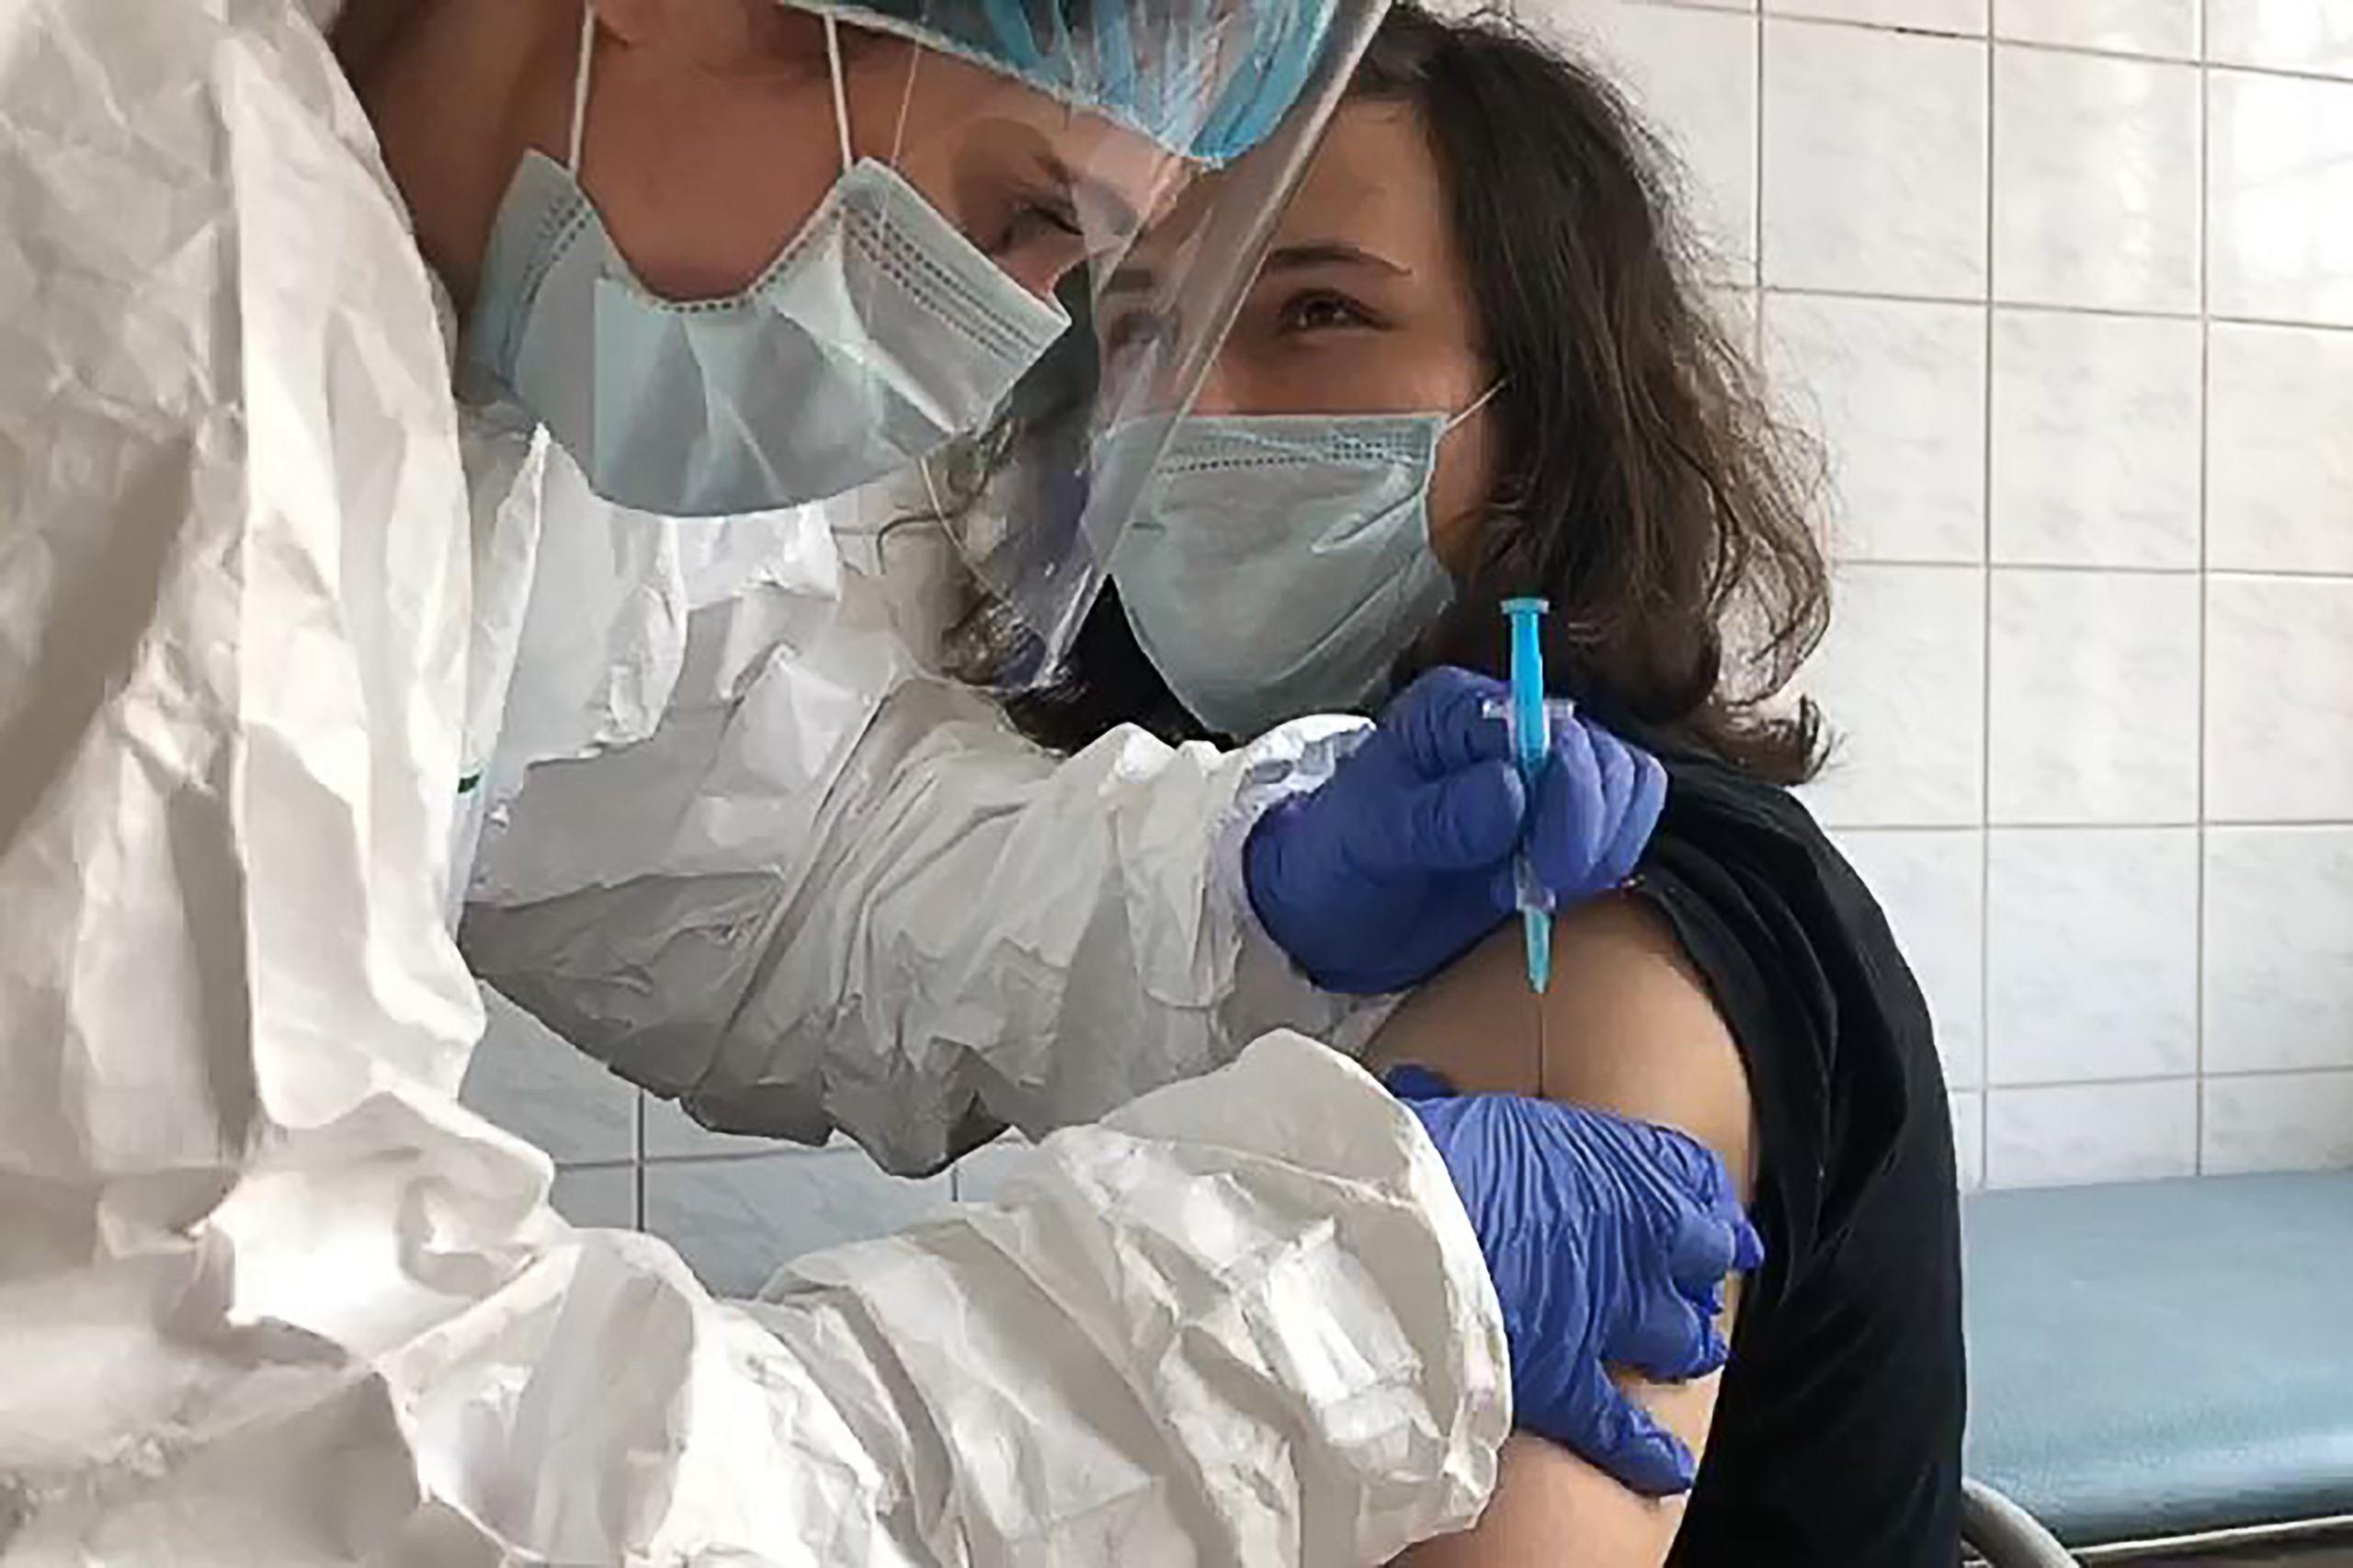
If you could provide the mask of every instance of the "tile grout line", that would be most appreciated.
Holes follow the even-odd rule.
[[[2211,75],[2204,62],[2209,0],[2200,0],[2197,9],[2199,149],[2197,211],[2198,228],[2200,367],[2198,524],[2199,528],[2199,622],[2197,703],[2197,848],[2193,1023],[2197,1083],[2193,1119],[2193,1169],[2201,1176],[2207,1171],[2204,1118],[2208,1057],[2207,1019],[2208,956],[2207,951],[2207,816],[2208,645],[2211,522],[2209,515],[2211,411]]]
[[[2044,1080],[1989,1082],[1979,1086],[1978,1092],[2012,1094],[2052,1090],[2139,1086],[2200,1082],[2194,1073],[2183,1072],[2058,1078]],[[2226,1082],[2260,1082],[2312,1077],[2337,1077],[2353,1079],[2353,1061],[2299,1065],[2246,1067],[2212,1074],[2216,1080]],[[1956,1092],[1972,1092],[1965,1088]]]
[[[1766,188],[1767,80],[1766,60],[1767,27],[1761,0],[1754,0],[1750,19],[1753,39],[1751,173],[1753,185],[1750,218],[1750,270],[1755,297],[1748,347],[1753,360],[1761,363],[1764,351],[1764,302],[1765,284],[1764,246]]]
[[[1984,139],[1981,147],[1984,171],[1984,238],[1981,417],[1981,747],[1978,1078],[1987,1088],[1978,1103],[1979,1179],[1981,1187],[1991,1186],[1991,1073],[1993,1010],[1991,1005],[1992,851],[1993,651],[1993,562],[1994,321],[1997,127],[1992,6],[1989,0],[1984,62]]]
[[[2035,314],[2130,321],[2193,323],[2209,320],[2225,325],[2333,335],[2353,334],[2353,321],[2227,313],[2207,315],[2197,309],[2173,310],[2023,300],[2000,300],[2002,309]],[[1989,299],[1990,295],[1967,296],[1818,285],[1759,282],[1758,292],[1767,295],[1893,304],[1912,304],[1963,309]]]
[[[781,1137],[763,1142],[761,1146],[745,1149],[733,1148],[679,1151],[647,1154],[642,1164],[646,1170],[689,1165],[715,1165],[774,1159],[848,1161],[866,1157],[856,1145],[807,1145]],[[927,1177],[903,1177],[892,1176],[890,1179],[913,1182],[932,1179]]]
[[[2235,581],[2314,583],[2353,585],[2353,572],[2310,569],[2262,570],[2228,568],[2214,570],[2198,565],[2165,566],[2057,562],[2003,561],[1989,562],[2009,573],[2158,578],[2203,578],[2209,576]],[[1841,564],[1851,567],[1915,571],[1971,571],[1984,563],[1972,560],[1842,554]]]
[[[1773,18],[1809,26],[1849,31],[1885,34],[1933,41],[1987,42],[2029,52],[2222,71],[2240,74],[2336,85],[2353,84],[2353,76],[2320,68],[2205,59],[2202,17],[2199,43],[2191,54],[2135,50],[2003,36],[1991,24],[1984,30],[1901,25],[1862,18],[1778,10],[1768,13]],[[1749,8],[1707,4],[1700,0],[1634,0],[1635,4],[1659,9],[1713,14],[1739,13]]]

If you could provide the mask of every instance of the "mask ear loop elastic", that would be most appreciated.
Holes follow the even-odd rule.
[[[1440,438],[1469,419],[1500,393],[1506,382],[1499,378],[1472,403],[1447,421],[1440,430]]]
[[[909,48],[909,70],[903,90],[901,106],[894,128],[889,154],[891,165],[895,169],[902,148],[912,101],[913,88],[922,50],[911,44]],[[917,459],[917,468],[934,514],[944,528],[952,521],[942,499],[931,468],[931,453]]]
[[[1498,394],[1506,383],[1504,379],[1499,378],[1468,405],[1447,419],[1439,428],[1431,447],[1432,456],[1424,472],[1423,483],[1425,492],[1435,480],[1438,452],[1446,438],[1455,429],[1470,419]],[[1495,716],[1501,716],[1502,709],[1497,705]]]
[[[841,169],[846,174],[852,168],[854,161],[845,76],[836,18],[831,12],[825,12],[823,17],[836,125]]]
[[[842,53],[839,43],[837,20],[830,11],[823,16],[842,169],[846,174],[855,164]],[[887,159],[894,168],[903,145],[912,98],[912,91],[922,50],[911,44],[909,48],[909,69]]]
[[[574,87],[567,161],[567,170],[576,181],[580,171],[585,145],[585,115],[591,84],[596,31],[595,0],[584,0],[580,44]]]
[[[923,51],[921,47],[911,43],[908,47],[909,69],[903,87],[901,106],[894,127],[889,156],[890,165],[895,169],[904,145],[904,139],[912,103],[913,89]]]
[[[830,11],[823,16],[843,173],[847,174],[855,165],[844,68],[836,18]],[[894,169],[901,153],[912,102],[913,88],[922,51],[910,43],[908,73],[887,159],[888,165]],[[931,505],[933,517],[944,527],[950,521],[930,466],[928,454],[916,460],[917,471]],[[870,283],[867,300],[858,302],[861,312],[870,307],[873,285]]]

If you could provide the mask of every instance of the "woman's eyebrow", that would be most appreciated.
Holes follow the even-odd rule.
[[[1325,266],[1355,266],[1370,267],[1391,277],[1409,277],[1412,269],[1346,242],[1327,241],[1281,246],[1270,252],[1260,266],[1260,276]],[[1115,270],[1104,288],[1104,295],[1152,291],[1157,281],[1156,275],[1148,262],[1128,262]]]
[[[1345,241],[1325,241],[1282,246],[1270,252],[1262,265],[1262,273],[1334,265],[1368,267],[1392,276],[1407,276],[1411,269]]]

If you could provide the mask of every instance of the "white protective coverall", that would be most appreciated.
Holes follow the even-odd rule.
[[[925,675],[927,639],[944,618],[949,546],[906,523],[924,499],[880,486],[829,505],[725,521],[676,522],[629,512],[595,496],[563,452],[539,442],[514,494],[539,494],[540,506],[499,508],[478,581],[529,579],[529,603],[478,616],[474,671],[511,669],[502,712],[476,699],[469,802],[482,816],[463,944],[475,971],[585,1050],[722,1131],[816,1141],[841,1125],[894,1171],[925,1174],[1012,1123],[1032,1135],[1097,1119],[1142,1092],[1219,1066],[1259,1031],[1289,1026],[1345,1047],[1358,1046],[1384,1009],[1315,991],[1257,926],[1242,887],[1240,842],[1267,803],[1322,780],[1368,726],[1341,716],[1297,722],[1239,751],[1169,746],[1130,726],[1066,759],[1022,741],[985,697]]]
[[[795,1264],[758,1305],[714,1303],[658,1240],[569,1227],[547,1208],[548,1162],[455,1103],[480,1007],[444,925],[469,677],[471,609],[517,606],[495,514],[533,499],[483,480],[469,506],[444,319],[359,110],[321,34],[333,0],[20,0],[0,14],[0,1560],[11,1563],[1369,1562],[1476,1514],[1509,1417],[1501,1318],[1468,1221],[1421,1126],[1350,1062],[1294,1035],[1268,1036],[1225,1069],[1049,1140],[1008,1203]],[[886,1036],[915,1052],[869,1076],[903,1093],[966,1037],[949,1006]],[[904,1106],[847,1073],[822,1106],[879,1148]],[[1054,1070],[1003,1067],[1006,1115],[1051,1121]],[[1113,747],[1097,775],[1230,766]],[[759,874],[744,921],[775,929],[803,913]],[[1006,791],[1011,811],[1054,788],[1037,761]],[[920,1164],[958,1108],[935,1089],[935,1125],[904,1152]],[[1135,916],[1200,930],[1201,907]],[[1148,810],[1102,830],[1175,831]],[[1197,1018],[1216,981],[1173,998]],[[1049,960],[1082,940],[1045,926]]]

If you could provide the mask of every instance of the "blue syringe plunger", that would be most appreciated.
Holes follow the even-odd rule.
[[[1549,601],[1540,597],[1516,597],[1503,601],[1502,608],[1510,621],[1511,636],[1509,668],[1511,744],[1526,782],[1532,785],[1551,749],[1550,725],[1546,705],[1540,620],[1549,611]]]

